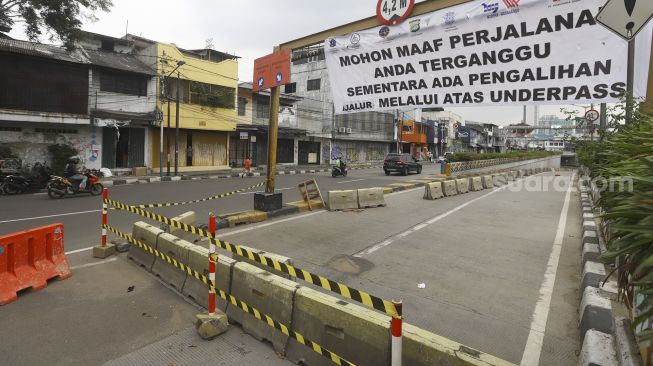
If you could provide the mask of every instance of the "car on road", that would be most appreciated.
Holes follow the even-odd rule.
[[[403,153],[391,153],[386,156],[384,160],[383,169],[386,175],[390,175],[390,173],[395,172],[401,173],[403,176],[407,175],[411,172],[415,172],[420,175],[422,171],[422,165],[414,157],[409,154]]]

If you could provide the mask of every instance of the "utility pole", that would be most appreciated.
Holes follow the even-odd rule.
[[[331,162],[333,154],[333,149],[335,145],[336,132],[335,128],[335,105],[336,104],[332,103],[332,111],[331,118],[332,122],[331,131],[331,142],[329,156],[329,164],[331,164]]]
[[[168,130],[166,135],[167,139],[166,146],[167,144],[167,175],[170,176],[170,131],[171,127],[170,123],[170,88],[169,77],[182,66],[185,64],[185,61],[177,61],[176,66],[167,76],[166,82],[168,110],[168,115],[167,117],[168,121],[167,128]],[[177,135],[175,143],[175,175],[177,175],[177,164],[178,148],[179,106],[180,72],[178,72],[177,84],[176,101],[176,109]],[[164,59],[160,61],[164,64]]]
[[[626,116],[626,124],[631,124],[633,116],[634,100],[634,67],[636,46],[635,45],[635,40],[633,37],[628,43],[627,75]]]
[[[603,134],[607,128],[607,104],[605,103],[601,103],[600,108],[600,130]]]
[[[176,96],[176,114],[175,137],[175,147],[174,170],[174,175],[177,176],[178,174],[178,167],[179,145],[179,114],[180,92],[180,72],[178,71],[177,85]]]
[[[167,100],[167,123],[166,142],[167,164],[167,171],[166,176],[170,176],[171,161],[170,157],[170,133],[171,125],[170,110],[171,98],[170,93],[168,93]]]
[[[280,101],[280,90],[278,86],[271,87],[270,118],[268,136],[268,164],[266,184],[266,193],[271,194],[275,192],[276,169],[277,155],[278,124],[278,117]]]
[[[164,125],[163,118],[161,118],[159,122],[160,124],[160,146],[159,153],[160,151],[159,162],[160,167],[159,172],[160,178],[164,177],[163,176],[163,147],[164,129]],[[158,86],[162,89],[160,95],[162,103],[164,101],[163,100],[165,92],[160,82]]]

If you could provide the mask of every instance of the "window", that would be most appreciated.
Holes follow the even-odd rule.
[[[22,128],[20,127],[6,127],[0,126],[0,131],[7,132],[21,132],[22,130]]]
[[[147,79],[146,77],[134,74],[118,73],[114,73],[106,71],[102,71],[100,74],[100,89],[101,91],[140,96],[147,96]]]
[[[269,119],[270,115],[270,111],[269,98],[267,97],[261,96],[257,96],[256,101],[256,118]]]
[[[246,108],[247,102],[246,98],[239,97],[238,100],[238,116],[245,116],[246,114]]]
[[[321,90],[321,79],[311,79],[313,80],[308,80],[307,87],[307,91]]]
[[[326,59],[325,58],[324,49],[323,46],[307,48],[302,49],[293,51],[292,57],[292,61],[293,65],[299,65],[306,64],[312,62],[322,61]]]
[[[403,125],[402,129],[403,129],[404,132],[408,132],[412,133],[413,131],[413,126],[411,125]]]
[[[78,130],[74,129],[53,129],[39,128],[35,128],[35,132],[40,133],[64,134],[78,134]]]
[[[196,104],[208,107],[232,109],[235,107],[235,89],[219,85],[208,84],[194,81],[190,81],[190,104]]]
[[[291,84],[286,84],[284,89],[284,93],[289,94],[297,93],[296,92],[296,83],[289,83]]]
[[[102,40],[101,43],[101,49],[103,50],[110,51],[114,51],[114,42],[109,40]]]

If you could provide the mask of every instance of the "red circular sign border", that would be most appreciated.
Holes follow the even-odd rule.
[[[382,3],[386,0],[379,0],[377,4],[377,10],[376,8],[377,18],[380,23],[385,25],[392,26],[402,23],[405,20],[410,16],[415,5],[416,0],[411,0],[405,15],[401,17],[397,20],[393,22],[389,20],[386,20],[382,15],[381,11],[381,7]]]

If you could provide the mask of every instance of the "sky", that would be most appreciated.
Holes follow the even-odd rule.
[[[97,13],[98,22],[84,21],[83,30],[121,38],[126,32],[162,42],[173,43],[182,48],[191,49],[204,48],[209,38],[215,49],[240,56],[239,79],[252,82],[253,60],[272,52],[273,46],[344,24],[375,15],[377,0],[242,0],[235,1],[219,0],[198,0],[182,1],[160,0],[113,0],[114,5],[110,13]],[[466,120],[504,125],[522,122],[523,107],[471,107],[446,109],[460,115]],[[561,106],[541,106],[539,115],[554,114],[564,117],[560,112]],[[19,24],[10,34],[13,38],[26,39]],[[527,123],[533,124],[533,108],[528,107]]]

